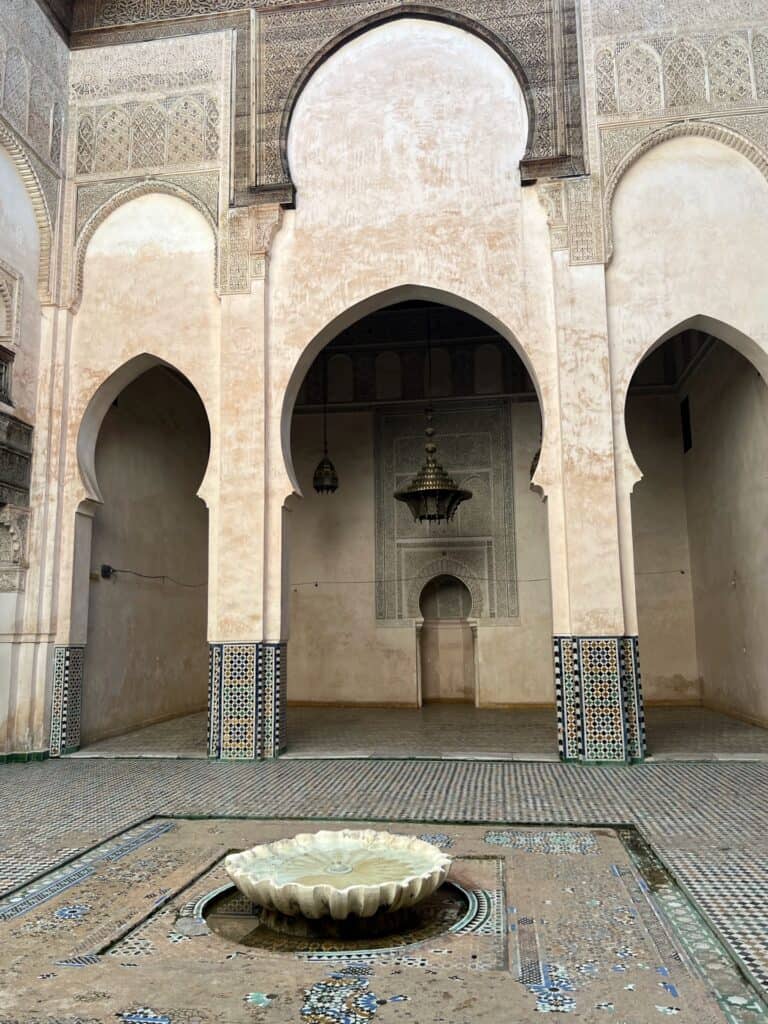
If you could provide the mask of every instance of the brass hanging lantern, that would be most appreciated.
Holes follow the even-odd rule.
[[[324,380],[323,407],[323,435],[324,453],[313,474],[313,488],[319,494],[332,494],[338,489],[339,481],[334,465],[328,456],[327,431],[327,361],[324,357],[324,366],[323,370]]]
[[[394,498],[407,504],[416,522],[429,522],[451,521],[459,505],[473,496],[471,491],[459,488],[455,482],[436,460],[436,446],[433,439],[435,433],[432,423],[432,411],[431,407],[426,410],[427,422],[426,432],[427,442],[425,446],[426,460],[418,473],[409,486],[395,493]]]
[[[425,447],[426,459],[420,470],[409,486],[394,493],[395,499],[408,505],[415,521],[422,522],[439,522],[452,520],[459,505],[472,497],[472,491],[460,489],[435,458],[437,449],[434,440],[435,431],[432,425],[433,408],[430,404],[425,411],[427,423],[425,432],[427,439]],[[427,351],[428,365],[427,398],[431,401],[432,383],[431,336],[429,314],[427,314]]]

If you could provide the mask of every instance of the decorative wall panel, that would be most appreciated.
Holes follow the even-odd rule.
[[[54,651],[52,708],[50,746],[50,756],[55,757],[78,748],[80,743],[81,706],[82,700],[84,662],[85,650],[84,646],[56,646]]]
[[[0,592],[18,592],[24,589],[26,570],[28,566],[27,557],[30,510],[7,504],[0,507]]]
[[[12,267],[0,259],[0,344],[11,345],[18,345],[20,330],[22,295],[23,288],[21,275]]]
[[[447,524],[415,524],[407,507],[393,498],[394,491],[408,484],[424,460],[424,418],[422,410],[378,412],[375,431],[376,517],[376,617],[381,620],[420,618],[419,597],[424,585],[437,575],[450,574],[464,581],[473,597],[472,618],[514,618],[519,614],[517,581],[511,423],[509,405],[502,401],[469,402],[440,404],[434,411],[439,460],[459,485],[473,491],[473,499],[462,504],[453,521]]]
[[[553,640],[559,752],[562,760],[592,762],[635,762],[645,757],[645,728],[638,653],[638,640],[635,636],[611,637],[555,636]]]
[[[226,643],[210,645],[209,686],[208,751],[210,757],[221,759],[258,759],[275,757],[285,745],[286,685],[286,645],[282,643]]]
[[[29,507],[30,482],[33,428],[6,413],[0,413],[0,504],[6,503],[21,507]]]
[[[444,0],[437,7],[449,22],[480,32],[509,62],[521,69],[521,83],[527,96],[532,124],[532,137],[521,166],[524,178],[531,180],[543,175],[566,176],[584,170],[575,10],[573,0],[554,5],[536,0],[511,0],[502,6],[490,0]],[[314,68],[346,39],[388,17],[422,13],[423,8],[397,0],[360,0],[356,2],[280,11],[262,11],[258,14],[256,66],[260,69],[256,82],[255,107],[257,148],[255,186],[271,190],[282,189],[288,202],[293,198],[285,151],[292,104]]]

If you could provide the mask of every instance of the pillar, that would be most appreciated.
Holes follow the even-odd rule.
[[[208,753],[211,758],[245,760],[275,757],[285,747],[286,646],[279,636],[269,637],[265,620],[266,555],[269,520],[266,456],[266,295],[269,245],[280,221],[280,207],[274,204],[229,210],[223,243],[221,273],[222,319],[216,465],[211,474],[211,542],[209,602],[209,696]]]
[[[572,249],[553,252],[558,347],[563,542],[557,556],[564,562],[568,595],[553,604],[554,618],[553,654],[560,757],[567,761],[629,763],[642,760],[645,752],[645,734],[634,604],[625,609],[626,578],[623,573],[620,516],[614,451],[614,433],[605,294],[604,269],[600,259],[574,260]]]

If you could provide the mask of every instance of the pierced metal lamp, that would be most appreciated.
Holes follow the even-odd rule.
[[[313,474],[313,488],[319,494],[333,494],[338,488],[339,484],[338,475],[332,462],[328,456],[327,431],[327,361],[324,361],[324,384],[323,407],[323,433],[324,453]]]
[[[432,425],[432,407],[426,410],[427,424],[426,430],[427,442],[425,446],[426,460],[418,473],[409,486],[394,493],[395,499],[408,505],[415,521],[422,522],[430,522],[451,521],[459,505],[472,497],[472,491],[460,489],[435,458],[437,449],[433,439],[435,431]]]

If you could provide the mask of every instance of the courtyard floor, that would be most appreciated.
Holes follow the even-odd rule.
[[[419,1024],[538,1019],[538,1012],[571,1012],[580,1019],[641,1023],[672,1014],[682,1021],[765,1022],[768,990],[768,764],[758,761],[648,763],[632,767],[584,767],[551,763],[449,760],[282,759],[258,764],[176,759],[65,759],[0,768],[0,1022],[95,1024],[117,1020],[166,1024],[254,1021],[314,1024]],[[318,826],[319,821],[333,828],[361,821],[425,836],[455,858],[454,880],[475,902],[461,925],[404,947],[332,955],[251,947],[210,931],[201,907],[222,881],[221,860],[227,850]]]
[[[479,709],[464,705],[438,704],[416,709],[329,707],[290,707],[288,711],[288,749],[285,756],[302,758],[349,757],[425,757],[557,761],[557,741],[554,709],[507,710]],[[654,759],[768,759],[768,730],[701,708],[650,708],[646,710],[649,754]],[[139,756],[206,757],[206,713],[199,713],[163,722],[85,746],[76,756],[134,757]]]

